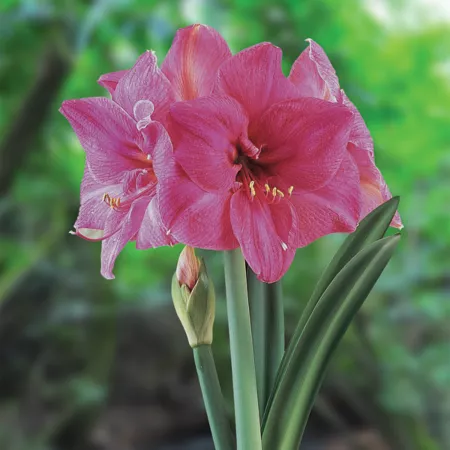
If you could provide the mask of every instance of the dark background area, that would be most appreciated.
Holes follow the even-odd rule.
[[[402,197],[400,213],[406,226],[401,246],[338,349],[311,418],[304,450],[433,450],[450,448],[450,185],[450,8],[446,0],[385,1],[331,0],[192,0],[180,1],[124,0],[97,1],[1,0],[0,9],[0,450],[212,450],[208,427],[189,346],[174,313],[170,297],[170,282],[181,246],[138,252],[131,243],[117,260],[115,281],[106,281],[99,275],[100,245],[68,235],[77,215],[84,154],[75,136],[58,109],[63,99],[107,95],[95,82],[102,73],[131,67],[140,53],[153,48],[162,62],[177,28],[199,21],[214,26],[225,36],[234,52],[264,40],[283,47],[286,74],[310,36],[325,48],[340,77],[341,85],[362,113],[374,137],[377,161],[393,193]],[[298,252],[294,263],[284,280],[287,330],[290,334],[316,281],[343,237],[331,235]],[[217,289],[217,318],[213,345],[231,415],[230,375],[221,254],[204,253]]]

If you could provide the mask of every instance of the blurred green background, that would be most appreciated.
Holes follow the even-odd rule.
[[[117,260],[115,281],[105,281],[99,275],[100,245],[68,235],[76,216],[85,154],[58,108],[63,99],[107,95],[95,82],[102,73],[131,67],[139,54],[151,47],[162,61],[177,28],[199,21],[213,26],[225,36],[234,52],[264,40],[283,47],[285,72],[306,45],[304,39],[310,36],[324,47],[337,71],[343,87],[362,113],[374,137],[377,161],[393,193],[402,197],[400,210],[405,226],[402,245],[339,348],[312,415],[304,449],[431,450],[450,448],[450,85],[450,8],[447,0],[360,0],[180,0],[176,1],[128,0],[1,0],[0,5],[0,450],[212,450],[191,353],[170,302],[169,285],[181,246],[139,252],[130,244]],[[343,238],[331,235],[300,251],[284,280],[287,329],[290,333],[316,280]],[[221,255],[205,254],[218,291],[218,311],[214,348],[227,398],[231,399]]]

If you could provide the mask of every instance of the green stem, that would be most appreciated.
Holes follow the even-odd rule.
[[[285,334],[284,315],[282,289],[281,281],[272,284],[266,285],[268,290],[267,301],[269,311],[268,312],[268,325],[267,329],[268,351],[267,376],[267,399],[274,386],[277,375],[285,350]]]
[[[256,379],[251,329],[245,264],[240,248],[224,252],[225,274],[231,357],[236,426],[237,450],[262,450]]]
[[[215,365],[211,347],[210,345],[202,345],[193,348],[194,359],[201,388],[205,406],[215,447],[216,450],[233,450],[235,447],[234,441],[224,405],[224,401]]]
[[[267,285],[259,281],[252,270],[248,267],[247,272],[251,324],[256,373],[258,400],[260,416],[261,418],[267,401],[267,383],[268,379],[267,368],[268,356],[267,352],[268,344],[268,338],[267,329],[269,317],[268,316]]]

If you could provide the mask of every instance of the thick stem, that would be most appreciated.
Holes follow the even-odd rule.
[[[255,369],[247,288],[245,263],[240,249],[224,252],[225,274],[231,357],[236,426],[237,450],[262,450]]]
[[[234,440],[224,405],[224,401],[216,369],[211,347],[210,345],[201,345],[193,348],[194,359],[201,388],[204,402],[209,422],[214,443],[216,450],[233,450],[235,447]]]

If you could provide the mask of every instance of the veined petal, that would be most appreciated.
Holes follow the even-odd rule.
[[[139,160],[142,153],[140,149],[143,145],[143,138],[136,128],[135,122],[126,114],[124,110],[110,99],[99,97],[64,101],[60,110],[70,123],[87,155],[87,163],[92,174],[97,181],[104,184],[118,184],[126,171],[146,167],[145,160],[145,155]]]
[[[152,184],[156,183],[156,179],[154,175],[152,170],[150,171],[143,169],[135,169],[135,170],[127,172],[123,178],[122,182],[122,186],[123,192],[125,196],[130,196],[139,191]]]
[[[303,96],[308,97],[314,97],[329,101],[341,102],[341,94],[339,86],[339,81],[335,71],[323,49],[317,43],[308,38],[309,47],[302,52],[293,65],[288,79],[298,88],[298,92]]]
[[[99,79],[97,81],[101,86],[108,90],[108,92],[112,95],[114,92],[119,81],[128,71],[129,70],[120,70],[122,71],[118,71],[105,74],[101,75]]]
[[[157,66],[157,59],[155,54],[151,51],[147,51],[139,57],[136,63],[119,81],[113,94],[113,100],[119,104],[132,117],[134,117],[134,107],[137,102],[143,100],[151,101],[154,106],[154,112],[151,119],[164,123],[171,103],[175,100],[173,90],[169,81]]]
[[[360,178],[361,198],[362,203],[361,220],[369,213],[377,207],[391,198],[392,196],[386,183],[379,169],[376,167],[374,158],[369,152],[350,143],[348,146],[348,150],[356,164],[358,169]],[[391,223],[391,226],[400,229],[404,227],[397,211]]]
[[[274,282],[280,279],[287,270],[291,263],[295,254],[296,248],[298,219],[294,209],[287,200],[276,205],[270,205],[256,197],[251,201],[244,190],[239,190],[231,198],[231,221],[234,233],[240,244],[244,257],[259,279],[266,282]]]
[[[277,175],[284,183],[283,189],[293,186],[295,192],[313,191],[325,185],[334,175],[340,166],[346,152],[346,147],[352,123],[352,114],[345,106],[313,98],[301,98],[301,99],[282,102],[273,105],[258,122],[257,129],[257,142],[262,148],[258,163],[263,166],[267,175]]]
[[[325,186],[313,192],[305,193],[296,193],[294,190],[291,200],[295,207],[299,218],[298,247],[302,247],[307,245],[319,238],[326,235],[339,232],[350,232],[354,231],[359,221],[361,208],[361,196],[359,186],[359,177],[358,170],[352,158],[347,154],[333,179]]]
[[[226,42],[218,32],[212,28],[205,25],[197,24],[178,30],[171,47],[161,67],[162,71],[170,81],[175,92],[176,100],[190,100],[202,96],[210,95],[217,75],[217,70],[224,61],[231,57],[231,53]]]
[[[207,191],[228,190],[234,185],[236,175],[241,166],[235,162],[237,156],[236,145],[239,136],[246,132],[248,120],[241,107],[233,98],[222,96],[209,96],[190,101],[177,103],[172,106],[170,114],[171,120],[171,134],[173,142],[175,158],[189,176],[198,186]]]
[[[160,210],[163,221],[168,228],[168,232],[178,241],[194,247],[215,250],[229,250],[237,247],[238,243],[233,235],[230,222],[230,196],[225,193],[207,193],[186,177],[178,179],[174,185],[169,185],[167,181],[162,184],[160,199]]]
[[[246,49],[233,56],[221,65],[219,70],[215,92],[219,94],[224,94],[234,97],[244,108],[248,114],[251,122],[261,114],[274,103],[291,98],[298,97],[297,90],[281,71],[281,64],[282,54],[281,49],[269,43],[262,43]]]
[[[357,147],[369,153],[373,156],[374,152],[374,147],[372,138],[368,129],[361,115],[355,105],[350,101],[342,89],[341,91],[343,104],[348,107],[353,114],[353,123],[349,138],[349,142],[353,143]]]
[[[80,208],[78,216],[74,226],[77,235],[86,239],[95,241],[104,239],[105,235],[104,230],[106,221],[111,211],[111,209],[103,199],[103,195],[107,194],[113,197],[119,196],[122,191],[122,187],[120,184],[107,186],[96,182],[86,165],[83,178],[81,185],[80,200]]]
[[[128,212],[124,218],[118,231],[106,239],[102,241],[101,262],[101,273],[106,279],[111,279],[115,278],[112,272],[116,258],[128,242],[134,238],[138,232],[148,205],[149,198],[139,198],[131,206]],[[110,222],[106,223],[105,233],[107,232]]]
[[[209,193],[200,188],[189,178],[181,167],[175,160],[172,152],[158,152],[155,156],[154,164],[155,172],[158,178],[158,201],[161,217],[168,233],[178,241],[190,246],[216,250],[227,250],[236,248],[238,244],[233,234],[230,221],[230,199],[231,195],[228,191],[213,193]]]
[[[155,248],[157,247],[176,244],[177,242],[164,225],[160,215],[157,196],[154,196],[150,202],[145,213],[142,223],[137,236],[136,248],[141,249]]]
[[[149,160],[154,158],[155,153],[160,152],[164,152],[167,150],[172,152],[172,142],[168,133],[166,129],[160,122],[152,121],[144,130],[142,130],[144,139],[143,150],[149,156],[147,157]]]

